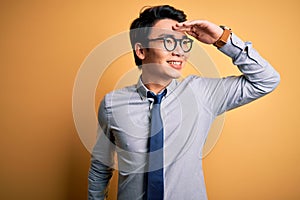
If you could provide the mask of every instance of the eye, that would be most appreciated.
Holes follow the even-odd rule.
[[[175,41],[171,38],[166,38],[164,39],[167,45],[168,44],[173,44],[174,42]]]
[[[186,38],[188,39],[183,39],[182,41],[182,45],[189,45],[191,43],[190,39]]]

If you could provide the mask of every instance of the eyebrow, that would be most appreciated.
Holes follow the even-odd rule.
[[[161,34],[160,33],[159,37],[171,37],[175,38],[175,35],[171,34],[163,34],[165,33]],[[183,34],[182,39],[188,38],[186,35],[184,35]]]

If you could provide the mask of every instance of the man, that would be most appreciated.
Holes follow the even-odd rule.
[[[280,79],[278,74],[267,61],[262,58],[252,47],[250,42],[245,43],[226,27],[220,27],[210,22],[202,20],[186,21],[186,15],[181,11],[166,5],[147,8],[140,15],[131,25],[130,37],[134,53],[136,65],[141,69],[141,76],[137,84],[107,94],[101,103],[99,111],[99,117],[100,133],[92,155],[91,166],[89,174],[89,199],[104,199],[107,195],[108,184],[115,166],[113,156],[116,151],[117,157],[119,178],[118,183],[118,199],[123,200],[150,199],[180,200],[187,199],[205,200],[207,198],[202,169],[202,149],[210,127],[215,117],[224,112],[250,102],[274,90],[278,84]],[[230,57],[242,73],[242,76],[232,76],[224,78],[206,78],[195,76],[189,76],[181,81],[177,81],[186,62],[193,43],[188,35],[203,43],[215,45],[221,52]]]

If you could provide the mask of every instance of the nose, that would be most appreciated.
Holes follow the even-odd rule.
[[[182,57],[186,54],[185,53],[182,49],[179,43],[179,41],[177,41],[177,43],[176,48],[172,51],[172,55],[175,56]]]

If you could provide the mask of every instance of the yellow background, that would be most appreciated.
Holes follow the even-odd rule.
[[[90,155],[81,142],[76,132],[72,116],[72,91],[77,71],[85,58],[94,47],[112,35],[128,30],[131,21],[137,16],[140,9],[145,5],[170,4],[185,11],[190,19],[207,19],[218,24],[229,25],[243,40],[251,40],[256,48],[281,73],[281,83],[273,93],[253,103],[227,113],[223,132],[216,146],[203,162],[209,200],[238,200],[242,199],[257,200],[293,200],[300,199],[300,161],[299,82],[300,24],[299,1],[293,0],[263,1],[259,0],[245,1],[232,0],[224,1],[183,0],[165,1],[143,0],[97,1],[61,1],[55,0],[47,1],[19,0],[19,1],[0,1],[0,58],[1,64],[0,83],[1,87],[0,150],[0,199],[7,200],[72,200],[87,199],[87,177]],[[222,76],[238,73],[228,58],[220,53],[214,47],[203,45],[218,67]],[[128,59],[119,66],[121,69],[134,67],[133,59]],[[97,92],[97,99],[113,88],[113,79],[112,84],[105,86],[103,91]],[[118,69],[112,72],[117,77],[122,75]],[[116,186],[114,178],[112,189]]]

